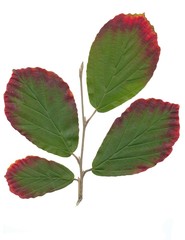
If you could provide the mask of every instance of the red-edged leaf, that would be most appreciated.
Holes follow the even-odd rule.
[[[29,156],[23,159],[18,160],[9,167],[5,176],[6,178],[11,192],[17,195],[22,198],[34,198],[38,196],[41,196],[47,193],[55,191],[63,188],[67,186],[72,183],[74,179],[74,175],[69,169],[62,165],[56,162],[47,160],[36,156]]]
[[[11,78],[7,86],[7,89],[4,96],[5,102],[5,113],[12,126],[33,143],[39,147],[47,151],[61,156],[68,157],[76,150],[78,143],[78,119],[76,105],[72,94],[67,84],[59,76],[52,72],[39,68],[25,68],[27,69],[14,70]]]
[[[178,115],[179,105],[165,102],[161,100],[151,99],[146,100],[140,99],[131,104],[131,105],[121,116],[115,120],[97,153],[97,154],[93,162],[93,168],[92,170],[94,174],[102,176],[118,176],[138,173],[146,170],[151,167],[155,166],[159,162],[165,159],[172,151],[172,147],[179,137],[179,119]]]
[[[158,46],[157,37],[153,27],[146,18],[144,14],[121,14],[116,16],[105,24],[97,35],[92,45],[90,50],[87,68],[87,82],[89,98],[92,105],[100,112],[106,112],[118,106],[136,95],[147,83],[152,76],[158,61],[160,53],[160,47]]]

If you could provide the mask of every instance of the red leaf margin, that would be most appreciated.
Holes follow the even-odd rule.
[[[17,183],[16,179],[15,178],[16,174],[17,174],[23,170],[24,170],[25,167],[34,167],[41,159],[41,161],[47,163],[52,169],[52,164],[59,165],[59,166],[62,165],[54,161],[48,160],[44,158],[41,158],[37,156],[28,156],[25,158],[16,160],[15,162],[10,165],[4,177],[5,177],[7,181],[9,186],[9,190],[14,194],[19,196],[20,198],[24,199],[33,198],[44,195],[46,193],[39,195],[34,195],[30,194],[30,192],[26,190],[26,187],[24,190],[24,187]],[[47,193],[55,191],[55,190],[50,189],[52,190],[48,190]]]
[[[31,139],[33,138],[22,129],[20,127],[20,123],[18,119],[14,113],[17,109],[16,105],[12,99],[15,97],[15,98],[20,99],[21,97],[18,93],[18,92],[21,87],[21,79],[27,78],[31,76],[32,77],[34,77],[34,81],[39,84],[40,81],[44,81],[45,84],[52,88],[52,87],[56,87],[62,91],[64,95],[63,96],[63,97],[69,105],[73,112],[73,119],[76,119],[77,125],[77,130],[79,133],[79,127],[78,112],[75,100],[73,94],[70,89],[68,84],[60,77],[55,73],[39,67],[34,67],[36,68],[27,67],[29,68],[25,68],[14,70],[13,71],[12,75],[7,85],[6,92],[5,90],[4,97],[5,106],[4,111],[6,116],[12,127],[20,133],[30,141],[35,144],[36,143]],[[61,155],[55,152],[46,150],[44,145],[43,144],[38,146],[37,144],[36,144],[39,148],[43,148],[42,149],[60,156]],[[66,157],[70,156],[68,152],[67,154]]]
[[[35,80],[39,83],[40,79],[44,79],[46,83],[49,87],[56,86],[64,90],[65,90],[65,97],[66,101],[70,102],[72,106],[75,110],[76,113],[78,111],[77,110],[73,95],[73,93],[71,92],[67,83],[63,81],[63,79],[53,72],[52,71],[48,71],[39,67],[33,68],[27,67],[29,68],[24,68],[16,70],[14,70],[7,86],[6,92],[4,94],[5,110],[5,114],[12,125],[15,129],[21,132],[20,129],[16,128],[16,118],[15,120],[12,114],[15,107],[14,102],[10,101],[10,97],[16,96],[15,97],[19,98],[19,96],[17,96],[16,90],[19,89],[20,83],[19,78],[26,78],[32,76],[33,76]]]
[[[154,30],[154,28],[150,23],[145,16],[145,14],[123,14],[123,13],[116,16],[112,19],[107,22],[101,29],[99,33],[97,35],[96,39],[101,38],[104,34],[105,32],[110,30],[114,32],[115,30],[115,32],[119,30],[123,32],[130,30],[137,29],[138,29],[138,33],[141,39],[144,44],[148,43],[148,47],[146,49],[146,57],[151,57],[152,59],[153,64],[152,64],[150,69],[149,70],[149,75],[153,75],[153,73],[156,67],[157,63],[159,59],[160,51],[161,50],[158,44],[157,38],[157,34]]]
[[[132,103],[129,108],[127,108],[125,112],[123,112],[121,116],[115,120],[111,128],[118,127],[120,123],[124,122],[124,119],[127,119],[127,115],[131,112],[133,111],[138,112],[138,115],[144,109],[148,108],[148,110],[152,112],[155,108],[159,108],[160,111],[168,110],[170,112],[170,116],[171,116],[170,120],[168,123],[169,130],[167,131],[166,135],[170,140],[170,142],[162,144],[161,148],[160,146],[160,151],[162,152],[159,158],[155,161],[154,165],[162,161],[167,157],[169,156],[172,151],[172,148],[175,143],[178,139],[180,135],[180,131],[179,114],[178,116],[180,106],[178,104],[168,103],[170,102],[165,102],[159,99],[150,98],[148,99],[139,99]],[[145,166],[138,166],[136,172],[134,173],[139,173],[147,170],[149,168]]]

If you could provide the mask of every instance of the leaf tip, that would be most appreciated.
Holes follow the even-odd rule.
[[[8,184],[10,190],[13,194],[17,195],[21,198],[29,198],[29,192],[25,190],[27,189],[21,187],[21,186],[18,182],[16,178],[16,176],[22,169],[23,171],[24,165],[30,164],[34,161],[35,157],[31,156],[27,156],[25,159],[21,159],[17,160],[9,166],[6,173],[4,177],[5,177]]]
[[[118,28],[122,31],[126,31],[135,29],[137,30],[142,42],[145,44],[147,43],[148,47],[145,49],[147,57],[151,57],[153,60],[153,65],[150,71],[151,72],[153,72],[159,59],[160,51],[161,50],[158,44],[157,38],[157,34],[154,29],[153,24],[152,26],[146,17],[144,12],[141,14],[126,14],[128,15],[122,14],[116,16],[112,22],[112,28],[117,30]]]

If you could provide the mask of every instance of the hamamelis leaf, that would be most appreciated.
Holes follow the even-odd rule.
[[[106,112],[118,106],[136,95],[147,83],[152,76],[158,62],[160,51],[157,40],[157,35],[155,32],[153,27],[146,18],[144,14],[127,14],[129,15],[120,14],[105,24],[97,35],[92,45],[90,50],[87,68],[87,82],[89,98],[91,103],[96,110],[100,112]]]
[[[147,170],[163,160],[171,153],[172,147],[179,137],[179,119],[178,114],[179,106],[176,104],[172,104],[161,100],[151,99],[146,100],[140,99],[131,104],[131,105],[121,116],[115,120],[97,153],[97,154],[93,162],[93,166],[92,170],[94,174],[102,176],[117,176],[133,174]]]
[[[33,143],[45,150],[60,156],[68,157],[76,150],[78,143],[78,119],[76,106],[73,95],[68,86],[59,76],[52,72],[39,68],[25,68],[27,69],[14,70],[11,78],[7,86],[7,89],[4,96],[5,102],[5,113],[12,126]]]
[[[22,198],[34,198],[38,196],[41,196],[47,193],[55,191],[63,188],[67,186],[72,183],[74,179],[74,175],[69,169],[62,165],[56,162],[47,160],[36,156],[29,156],[24,159],[18,160],[9,167],[5,176],[6,178],[11,192],[17,195]]]

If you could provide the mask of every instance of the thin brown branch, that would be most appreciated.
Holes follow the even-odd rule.
[[[92,171],[92,168],[91,168],[89,169],[88,169],[84,171],[83,172],[83,177],[84,177],[86,173]]]

